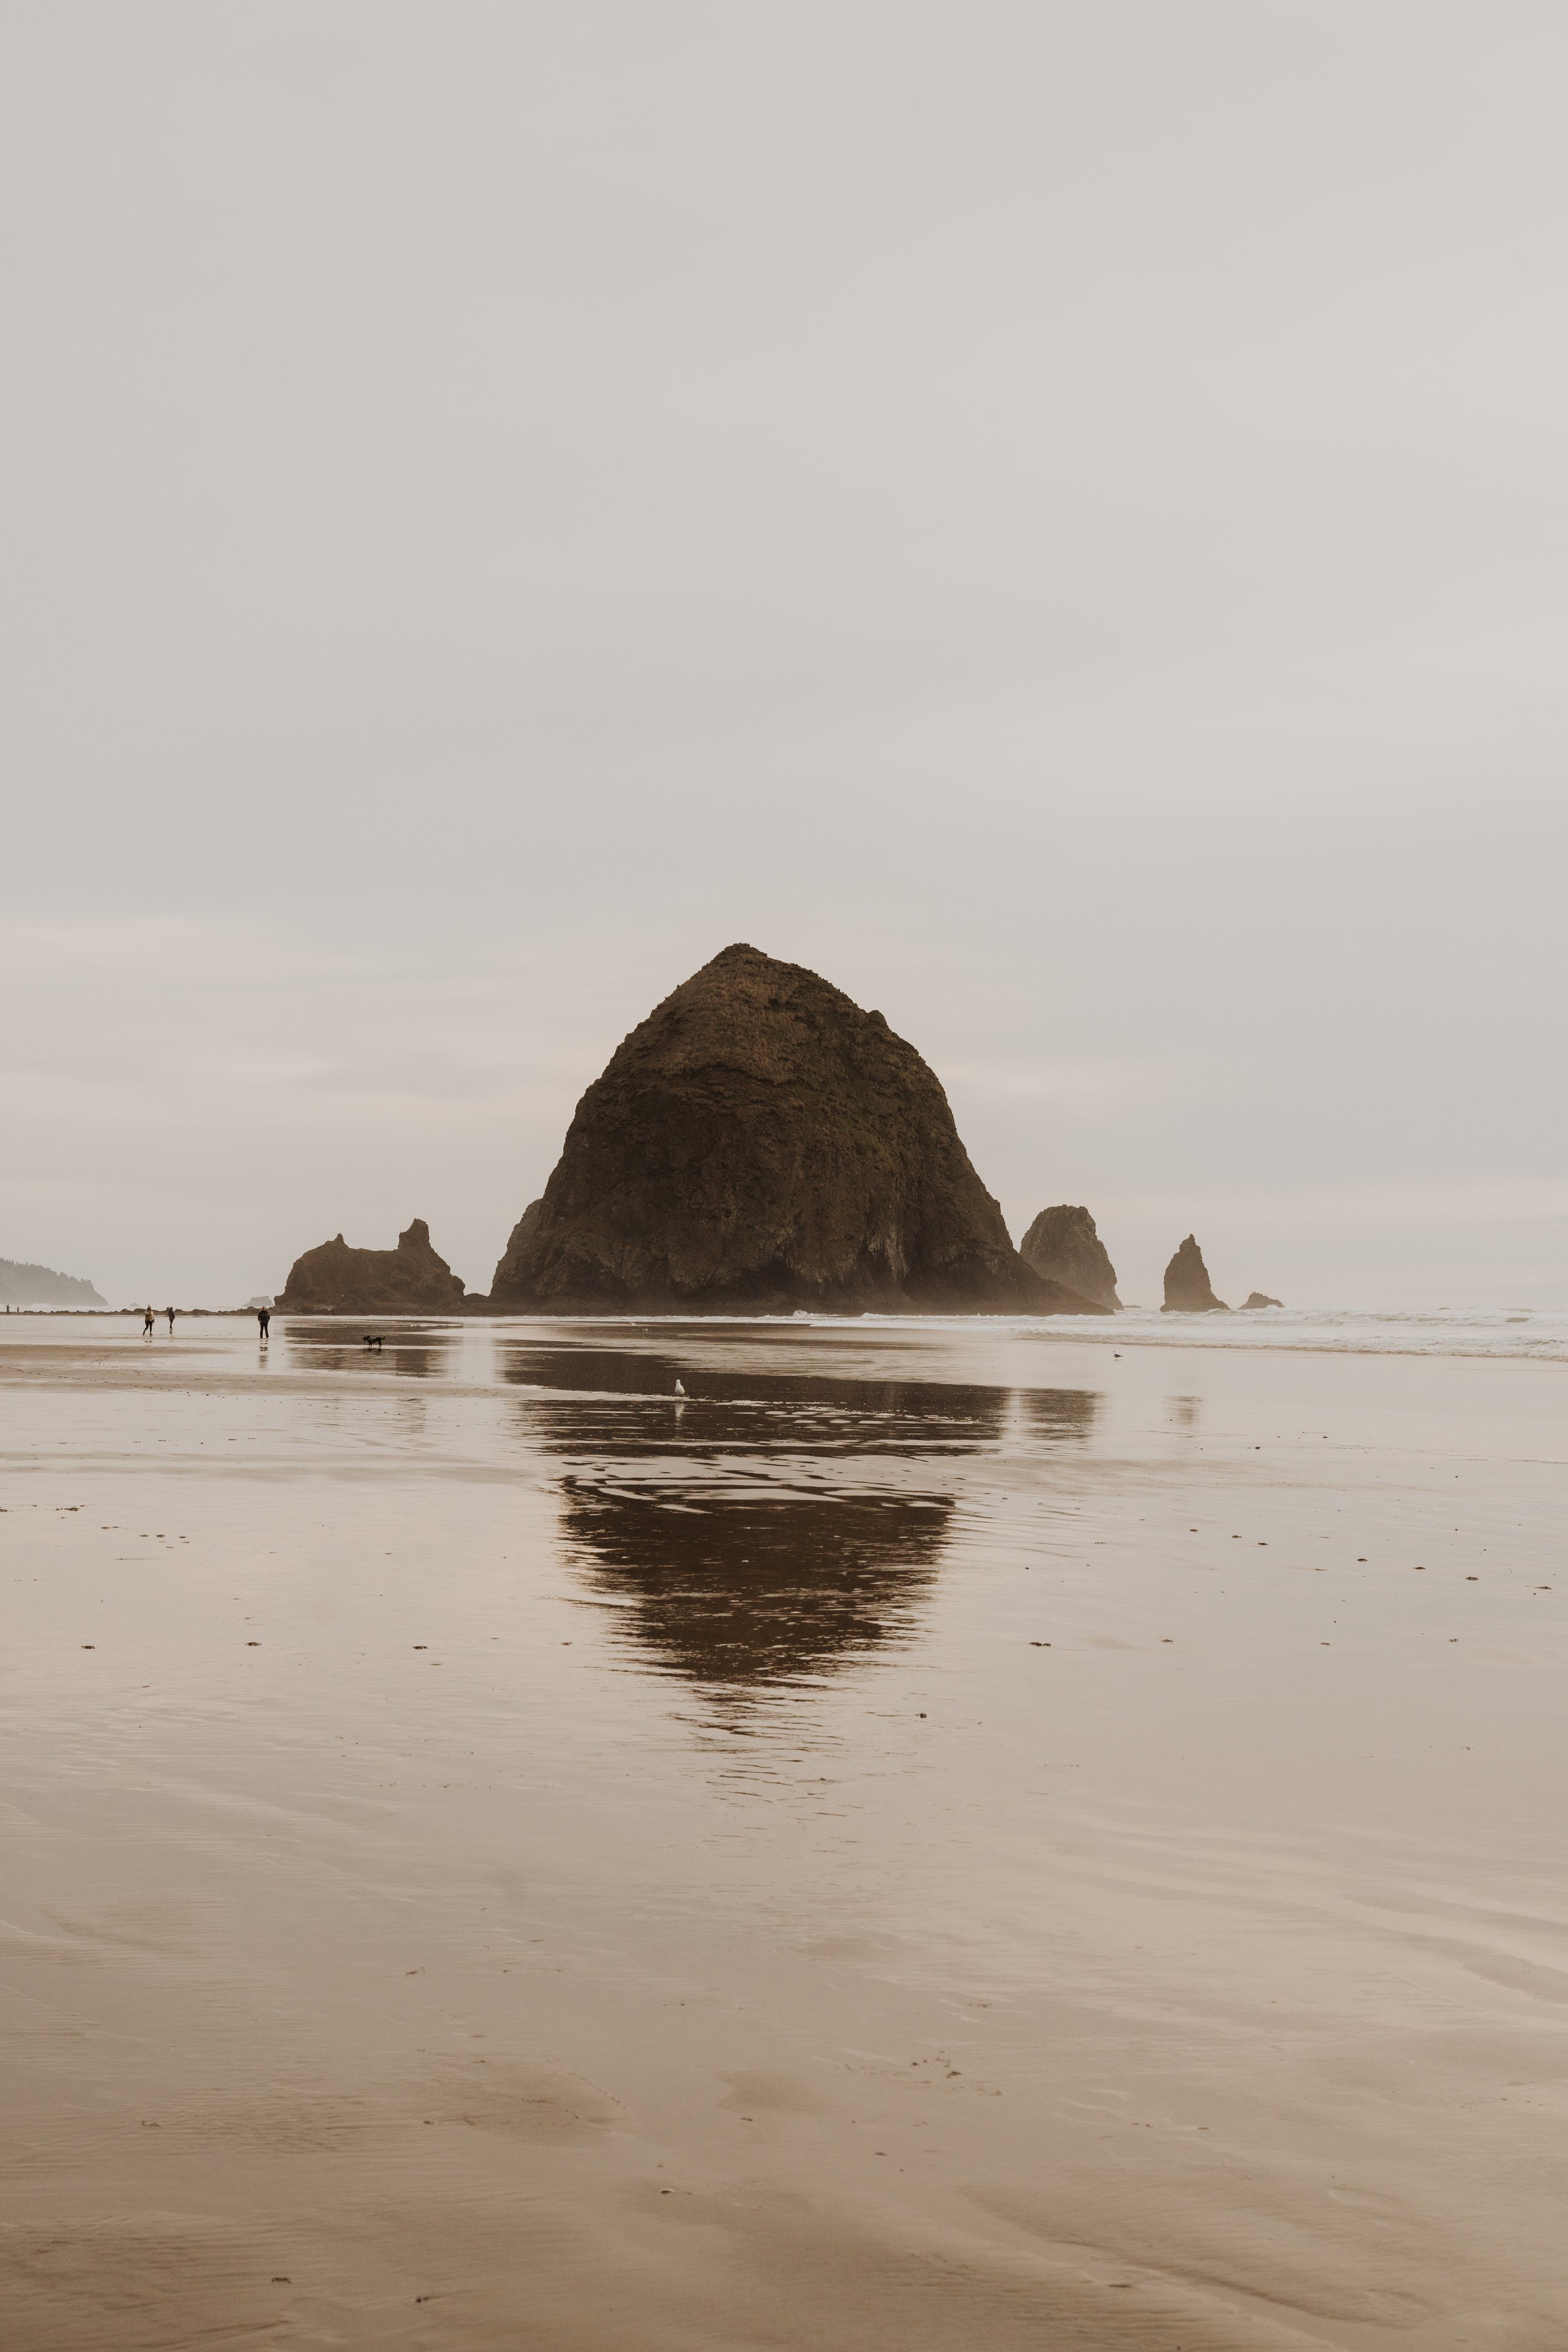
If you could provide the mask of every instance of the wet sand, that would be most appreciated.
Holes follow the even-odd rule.
[[[0,1945],[0,2304],[24,2352],[246,2347],[956,2352],[1259,2352],[1322,2346],[1542,2352],[1568,2339],[1568,1907],[1563,1786],[1568,1582],[1562,1557],[1568,1368],[1555,1364],[1094,1346],[982,1328],[400,1326],[379,1358],[346,1326],[202,1327],[145,1343],[129,1324],[21,1319],[0,1336],[5,1792]]]

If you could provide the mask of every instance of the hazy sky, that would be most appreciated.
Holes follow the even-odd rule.
[[[110,1297],[219,1302],[280,1286],[294,1255],[332,1234],[385,1247],[414,1214],[478,1288],[552,1165],[576,1097],[652,1003],[733,939],[811,965],[886,1015],[931,1060],[1016,1236],[1046,1202],[1086,1201],[1135,1300],[1194,1227],[1221,1293],[1345,1303],[1568,1302],[1563,938],[1568,711],[1568,13],[1554,0],[1100,0],[466,3],[462,0],[9,0],[0,15],[5,775],[0,1252],[90,1275]]]

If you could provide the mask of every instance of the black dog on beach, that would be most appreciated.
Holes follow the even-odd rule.
[[[363,1343],[367,1350],[374,1348],[377,1352],[381,1350],[384,1343],[381,1336],[365,1335]]]

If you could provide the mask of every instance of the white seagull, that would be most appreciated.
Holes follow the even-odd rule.
[[[681,1381],[678,1376],[675,1382],[674,1393],[679,1397],[684,1398],[687,1393]]]

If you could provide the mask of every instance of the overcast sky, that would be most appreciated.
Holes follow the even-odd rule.
[[[888,1017],[931,1060],[1016,1237],[1042,1204],[1087,1202],[1134,1299],[1157,1300],[1164,1259],[1195,1228],[1223,1296],[1261,1286],[1294,1303],[1568,1303],[1563,946],[1568,687],[1568,13],[1554,0],[10,0],[0,13],[5,823],[0,1252],[89,1275],[111,1298],[223,1302],[281,1286],[293,1255],[332,1234],[384,1247],[415,1214],[476,1288],[549,1172],[577,1096],[653,1002],[733,939],[811,965]]]

